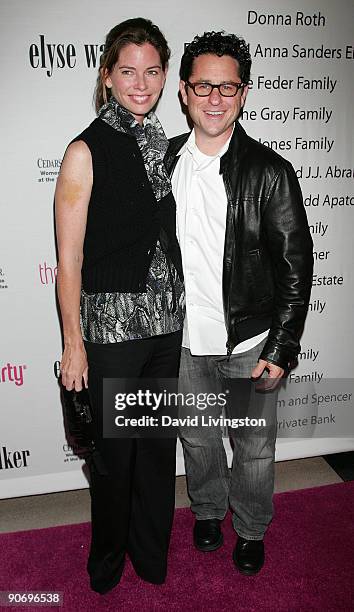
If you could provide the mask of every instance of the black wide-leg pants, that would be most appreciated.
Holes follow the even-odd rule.
[[[125,553],[128,553],[137,574],[149,582],[162,583],[166,577],[168,549],[174,511],[175,496],[176,438],[104,438],[102,432],[103,378],[177,378],[180,358],[181,331],[150,338],[106,345],[85,342],[89,367],[89,392],[96,433],[96,445],[107,473],[102,476],[90,462],[90,480],[92,535],[88,566],[92,589],[102,593],[108,591],[119,582],[124,566]]]

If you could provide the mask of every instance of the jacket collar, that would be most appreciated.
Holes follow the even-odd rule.
[[[248,137],[245,131],[238,121],[236,121],[233,133],[230,142],[228,149],[221,158],[220,163],[220,173],[223,174],[227,168],[231,168],[235,166],[238,162],[244,153],[247,147]]]
[[[229,166],[230,170],[240,160],[247,147],[248,137],[245,131],[238,121],[236,121],[235,126],[228,149],[220,159],[220,172],[222,175]],[[190,131],[175,137],[171,139],[165,160],[166,165],[169,171],[173,169],[182,150],[190,135]]]
[[[169,139],[169,147],[167,153],[167,155],[174,157],[180,155],[180,152],[183,146],[187,141],[191,132],[190,131],[185,133],[184,133]]]

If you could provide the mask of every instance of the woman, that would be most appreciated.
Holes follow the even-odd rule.
[[[97,119],[69,145],[63,161],[56,191],[56,220],[59,258],[57,283],[64,335],[64,350],[61,364],[62,382],[66,389],[82,390],[82,380],[88,388],[92,406],[96,445],[105,469],[100,473],[90,462],[90,478],[92,537],[88,568],[92,590],[104,594],[120,581],[127,551],[138,575],[149,582],[162,584],[166,575],[166,562],[174,508],[175,439],[123,438],[104,438],[102,430],[102,378],[177,378],[180,350],[184,295],[180,253],[175,233],[175,207],[170,181],[163,164],[163,159],[168,143],[159,121],[152,110],[157,103],[164,86],[170,52],[164,37],[156,25],[143,18],[126,20],[111,30],[107,36],[96,88]]]

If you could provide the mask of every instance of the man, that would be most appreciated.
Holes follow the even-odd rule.
[[[251,59],[245,40],[220,32],[209,32],[197,37],[185,49],[180,68],[180,94],[193,126],[191,133],[172,138],[166,159],[177,204],[177,220],[186,284],[186,316],[180,372],[181,387],[185,390],[200,389],[200,380],[255,379],[265,375],[271,388],[295,362],[300,349],[299,341],[308,308],[312,279],[312,244],[299,185],[291,164],[247,135],[237,120],[247,98]],[[263,536],[272,517],[276,423],[275,402],[273,402],[273,421],[270,427],[235,440],[232,473],[230,478],[220,430],[211,437],[194,434],[185,427],[181,430],[191,507],[195,515],[194,544],[201,551],[217,550],[223,543],[221,524],[230,504],[233,514],[233,525],[239,537],[232,557],[236,566],[243,574],[256,574],[264,563]]]

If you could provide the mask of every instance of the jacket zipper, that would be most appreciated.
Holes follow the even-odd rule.
[[[229,340],[230,320],[230,295],[229,293],[228,304],[228,311],[227,316],[228,320],[227,331],[227,335],[228,337],[226,345],[227,351],[227,360],[230,361],[230,357],[233,351],[235,344]],[[228,203],[228,207],[231,208],[232,198],[232,194],[230,186],[229,179],[226,172],[223,175],[224,184]],[[235,246],[233,246],[233,251],[231,263],[231,270],[233,269],[235,256]],[[232,224],[234,224],[234,214],[232,214]]]

